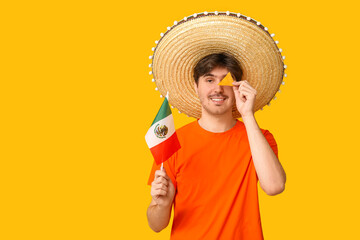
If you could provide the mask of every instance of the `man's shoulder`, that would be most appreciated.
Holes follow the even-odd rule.
[[[240,127],[239,126],[238,131],[246,131],[246,129],[245,125],[242,121],[238,120],[238,123]],[[265,135],[271,134],[271,132],[267,129],[261,128],[259,127],[262,133]]]
[[[268,141],[271,140],[271,141],[274,140],[274,136],[273,135],[269,130],[260,128],[260,129],[265,137]]]
[[[177,129],[176,130],[177,134],[184,135],[182,134],[186,134],[192,132],[196,129],[197,125],[197,121],[196,120],[194,121],[189,123]]]
[[[260,129],[264,135],[271,134],[269,130],[261,128]]]

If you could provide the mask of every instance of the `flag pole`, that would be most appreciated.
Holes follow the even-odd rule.
[[[167,90],[166,99],[169,100],[169,92]],[[163,161],[161,164],[161,171],[163,171]]]

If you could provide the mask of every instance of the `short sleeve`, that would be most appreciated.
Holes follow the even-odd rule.
[[[177,185],[176,180],[176,167],[175,165],[178,154],[178,152],[176,152],[166,161],[165,161],[163,165],[167,174],[170,178],[176,190]],[[156,170],[160,170],[161,166],[161,164],[157,165],[154,160],[153,164],[149,177],[148,182],[147,184],[151,186],[151,185],[154,180],[155,176],[155,172]]]
[[[276,156],[277,158],[278,156],[278,149],[277,144],[274,137],[273,136],[268,130],[265,130],[263,133],[265,137],[269,144]]]

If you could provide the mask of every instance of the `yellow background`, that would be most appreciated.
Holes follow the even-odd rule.
[[[286,83],[270,106],[255,114],[259,125],[273,133],[279,146],[279,157],[287,173],[286,191],[279,195],[271,197],[259,190],[262,222],[265,239],[358,239],[359,193],[359,118],[357,112],[359,100],[359,57],[358,11],[354,1],[331,2],[327,1],[192,1],[122,1],[14,1],[2,2],[0,8],[1,39],[0,90],[1,117],[0,174],[0,239],[169,239],[171,224],[161,233],[154,233],[147,225],[146,210],[150,202],[150,186],[146,185],[153,159],[143,138],[162,102],[148,73],[151,51],[163,31],[175,21],[196,12],[228,10],[250,16],[268,27],[283,50],[288,65]],[[175,125],[179,127],[194,120],[174,111]]]

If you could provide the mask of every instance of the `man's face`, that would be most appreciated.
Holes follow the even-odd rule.
[[[234,103],[235,99],[233,89],[231,86],[218,86],[219,83],[227,74],[229,72],[227,68],[215,67],[211,72],[199,77],[198,85],[195,83],[195,89],[199,97],[200,101],[202,105],[202,109],[203,115],[205,112],[211,115],[222,115],[227,114],[231,115],[232,107]]]

